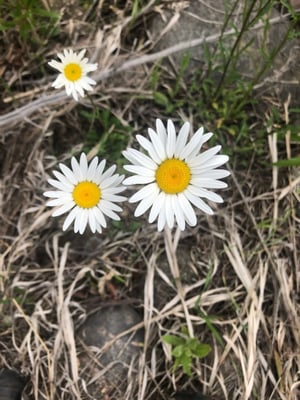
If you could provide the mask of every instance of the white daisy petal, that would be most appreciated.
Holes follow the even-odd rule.
[[[117,175],[113,175],[113,176],[108,177],[105,179],[101,180],[101,183],[99,185],[101,184],[101,189],[103,193],[105,189],[113,188],[115,184],[116,186],[116,181],[118,181],[118,177]]]
[[[195,213],[189,202],[186,198],[183,193],[179,193],[178,196],[179,205],[180,205],[182,211],[183,211],[185,218],[187,222],[190,226],[195,226],[197,222],[196,214]]]
[[[121,212],[123,209],[119,206],[109,200],[106,200],[107,202],[108,207],[112,210],[114,211]]]
[[[114,212],[109,208],[103,207],[101,207],[101,211],[110,218],[114,220],[120,220],[120,219],[119,215]]]
[[[174,154],[175,158],[179,158],[180,153],[186,144],[188,137],[188,135],[190,130],[190,126],[189,122],[185,122],[183,126],[181,128],[178,135],[176,142],[176,147],[175,152]]]
[[[106,164],[106,160],[102,160],[96,169],[95,174],[94,182],[97,184],[99,184],[102,177],[102,173],[104,169]]]
[[[77,56],[78,60],[79,61],[83,59],[85,52],[86,54],[86,49],[82,49],[78,54]]]
[[[167,133],[165,128],[161,120],[160,119],[156,119],[156,129],[158,136],[160,140],[163,144],[164,145],[166,145],[167,139]]]
[[[215,155],[214,157],[205,163],[206,164],[196,169],[199,171],[199,172],[216,168],[226,163],[229,159],[230,158],[226,155]]]
[[[134,203],[139,201],[146,197],[148,197],[155,193],[156,197],[159,193],[159,189],[156,183],[153,183],[145,186],[137,192],[131,197],[130,201]]]
[[[84,179],[83,174],[82,172],[79,164],[75,157],[72,157],[71,159],[71,163],[72,169],[74,173],[78,180],[79,181],[85,180]]]
[[[52,216],[55,217],[59,216],[69,211],[74,207],[75,203],[72,201],[70,202],[65,203],[67,204],[62,205],[56,210],[53,212]]]
[[[187,159],[191,153],[199,143],[201,139],[203,132],[203,130],[198,130],[193,136],[186,146],[183,149],[180,154],[180,159]]]
[[[166,157],[166,150],[164,147],[164,145],[160,139],[155,131],[150,128],[149,127],[148,132],[149,136],[151,140],[153,146],[158,156],[159,156],[160,162],[164,160]]]
[[[152,205],[155,197],[156,197],[155,194],[153,194],[148,197],[144,198],[143,198],[137,207],[134,214],[137,217],[141,215],[147,211]],[[129,199],[130,202],[133,202],[131,201],[133,200]]]
[[[83,209],[81,213],[79,225],[79,233],[82,234],[83,234],[86,228],[88,221],[88,211],[87,209]]]
[[[168,134],[166,146],[166,150],[167,158],[171,158],[174,156],[176,141],[176,134],[175,127],[172,120],[168,120],[167,125]]]
[[[155,175],[155,171],[151,169],[137,165],[139,166],[133,165],[126,165],[125,164],[124,169],[128,171],[136,174],[139,175],[153,177],[153,179]]]
[[[96,231],[96,221],[95,217],[93,213],[93,209],[89,209],[88,212],[88,223],[90,227],[92,233],[95,233]]]
[[[161,210],[165,208],[166,195],[164,192],[160,192],[156,198],[154,199],[152,207],[150,211],[149,218],[149,222],[152,223],[157,217],[161,211]]]
[[[81,212],[77,214],[75,218],[74,225],[74,232],[77,233],[79,232],[80,226],[80,221],[82,213],[82,210],[79,211]]]
[[[79,232],[81,236],[85,230],[86,227],[88,222],[88,211],[85,207],[81,212],[79,216],[78,217],[78,232]],[[76,227],[75,228],[76,230]]]
[[[74,185],[75,183],[75,186],[78,182],[74,174],[71,169],[65,166],[64,164],[60,163],[59,166],[61,170],[69,182]],[[62,182],[64,183],[63,177],[61,175],[58,171],[53,171],[54,175]]]
[[[177,223],[181,231],[182,229],[182,232],[185,228],[185,220],[183,211],[180,207],[178,201],[177,196],[171,196],[171,204],[176,220]]]
[[[117,188],[106,188],[106,189],[102,191],[102,198],[106,200],[117,201],[124,201],[128,198],[125,196],[120,196],[116,194],[122,192],[123,192],[125,188],[124,187],[121,187]],[[111,200],[111,198],[115,198],[118,200]]]
[[[87,158],[85,153],[81,153],[80,157],[80,161],[79,164],[81,172],[82,172],[83,178],[85,180],[87,179],[88,165]]]
[[[72,94],[75,100],[75,96],[77,99],[76,101],[78,101],[78,98],[77,93],[82,97],[84,97],[84,91],[81,83],[80,85],[79,82],[72,84]]]
[[[209,140],[213,135],[213,133],[211,132],[207,132],[209,133],[204,134],[201,139],[200,144],[201,146]]]
[[[214,170],[215,169],[211,169],[207,171],[203,170],[203,172],[197,173],[197,176],[200,177],[205,177],[213,179],[221,179],[226,177],[230,175],[230,172],[227,170],[220,169]]]
[[[195,185],[194,186],[198,185],[203,188],[216,189],[225,188],[228,186],[227,183],[213,179],[207,178],[197,177],[191,179],[191,184]]]
[[[94,90],[92,89],[94,88],[90,85],[95,85],[97,82],[93,80],[86,77],[85,76],[84,80],[80,81],[80,87],[81,85],[82,89],[84,89],[88,91]],[[77,89],[77,86],[76,87]]]
[[[206,143],[213,135],[214,134],[210,132],[206,134],[203,134],[200,139],[198,145],[194,147],[194,148],[191,152],[189,156],[190,159],[196,156],[200,151],[204,143]]]
[[[63,196],[67,195],[67,193],[58,191],[47,191],[42,194],[46,197],[53,198],[59,198]]]
[[[86,155],[82,153],[79,162],[73,156],[71,160],[71,169],[62,164],[58,165],[63,173],[55,171],[54,174],[58,180],[49,179],[48,183],[59,190],[53,191],[45,191],[44,196],[52,199],[45,204],[51,207],[58,207],[52,215],[59,216],[67,212],[70,212],[63,224],[64,232],[74,221],[74,232],[82,234],[86,229],[88,225],[92,233],[101,232],[103,227],[107,226],[104,214],[115,220],[120,219],[117,213],[122,211],[122,208],[115,204],[126,200],[126,196],[117,195],[126,189],[122,184],[124,176],[117,174],[112,175],[115,170],[116,166],[112,166],[104,173],[105,159],[98,163],[98,157],[95,157],[89,164],[87,160]],[[102,181],[103,187],[101,185]]]
[[[220,151],[221,147],[220,145],[216,146],[215,146],[210,149],[191,159],[189,165],[192,167],[197,167],[202,165],[207,161],[211,159]]]
[[[127,189],[123,186],[118,186],[123,183],[124,177],[123,175],[122,179],[118,179],[121,178],[116,174],[111,177],[107,178],[101,182],[101,185],[99,185],[101,188],[102,194],[102,196],[104,192],[107,193],[113,194],[122,192],[123,191]]]
[[[124,185],[144,184],[147,184],[153,182],[154,178],[148,177],[140,176],[136,175],[138,176],[132,176],[128,178],[126,178],[123,182]]]
[[[68,202],[72,202],[73,200],[71,195],[69,196],[62,196],[58,198],[51,200],[46,203],[46,205],[51,207],[60,206],[66,204]],[[74,204],[75,206],[75,203]]]
[[[117,186],[119,185],[123,182],[125,175],[121,175],[115,174],[117,175],[113,175],[116,177],[114,181],[114,187],[110,188],[110,190],[115,190],[115,193],[118,193],[125,190],[125,188],[121,186]]]
[[[64,222],[62,230],[65,231],[68,229],[68,228],[73,222],[77,216],[80,211],[78,207],[73,208],[71,211],[68,215]]]
[[[147,139],[140,135],[137,135],[136,138],[141,146],[146,150],[153,161],[156,165],[161,163],[161,159],[159,155],[157,153],[152,143]],[[129,149],[132,150],[134,149]]]
[[[126,200],[127,198],[124,196],[122,196],[111,194],[104,193],[106,194],[102,196],[102,200],[105,200],[111,202],[121,202]]]
[[[61,75],[58,75],[58,76],[52,84],[51,86],[57,89],[58,89],[64,86],[65,84],[64,80]]]
[[[93,181],[95,177],[98,164],[98,157],[94,157],[94,158],[91,162],[88,168],[87,175],[87,180],[92,181]]]
[[[192,185],[191,185],[186,189],[190,192],[196,196],[205,198],[211,201],[218,203],[223,203],[223,200],[221,196],[215,193],[210,191],[203,188],[200,188],[196,186]]]
[[[204,212],[210,215],[214,214],[213,213],[213,211],[201,198],[194,195],[190,192],[187,189],[184,194],[188,200],[198,208]]]
[[[164,228],[166,224],[166,220],[165,209],[163,208],[159,214],[158,217],[157,228],[160,233]]]
[[[207,189],[216,189],[228,187],[226,183],[220,180],[230,174],[225,169],[215,170],[220,166],[228,161],[228,156],[216,154],[221,150],[221,146],[216,146],[200,154],[201,146],[211,138],[212,132],[204,134],[204,127],[199,128],[187,143],[190,127],[188,122],[184,123],[177,137],[173,122],[169,120],[166,129],[160,120],[156,120],[156,132],[150,128],[148,130],[149,140],[138,134],[137,139],[143,150],[149,154],[145,155],[137,150],[129,148],[122,154],[130,161],[131,165],[125,165],[124,169],[134,174],[123,181],[123,185],[143,185],[143,187],[130,197],[129,202],[138,203],[134,215],[139,217],[150,209],[148,221],[151,223],[157,220],[157,228],[159,232],[167,225],[171,230],[175,222],[182,231],[186,225],[195,226],[198,221],[193,206],[205,213],[210,215],[214,212],[203,200],[203,198],[215,203],[223,203],[223,197]]]
[[[107,227],[107,223],[105,217],[103,213],[99,208],[100,207],[96,207],[92,209],[92,211],[95,217],[97,224],[103,226],[105,228]]]
[[[49,184],[62,191],[67,192],[71,192],[73,188],[74,187],[70,184],[67,185],[59,181],[53,179],[49,179],[48,182]]]
[[[101,233],[102,233],[102,228],[100,224],[96,224],[96,232]]]
[[[172,195],[167,195],[166,198],[165,205],[165,209],[166,221],[169,228],[172,229],[174,225],[174,209],[173,211],[171,199]]]
[[[141,166],[147,167],[147,168],[155,170],[157,166],[157,164],[149,157],[138,151],[134,149],[130,149],[127,151],[123,151],[123,153],[124,157],[128,159],[130,162],[137,163]]]
[[[61,63],[55,60],[51,60],[53,61],[48,62],[48,66],[49,65],[53,68],[59,70],[57,71],[63,72],[63,67]]]
[[[99,183],[100,184],[106,180],[107,178],[111,177],[116,169],[116,165],[113,165],[105,171],[102,175],[100,180]]]

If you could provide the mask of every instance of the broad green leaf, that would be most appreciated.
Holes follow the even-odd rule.
[[[186,341],[182,338],[178,336],[172,335],[163,335],[162,338],[164,342],[174,346],[183,345],[185,342]]]

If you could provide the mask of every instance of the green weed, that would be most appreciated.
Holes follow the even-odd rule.
[[[211,347],[207,344],[202,344],[196,337],[192,338],[188,336],[187,328],[182,328],[182,332],[181,336],[173,335],[164,335],[162,338],[164,342],[172,346],[172,354],[175,360],[173,368],[175,370],[180,367],[182,367],[184,373],[190,376],[192,375],[191,366],[194,358],[204,358],[211,351]]]

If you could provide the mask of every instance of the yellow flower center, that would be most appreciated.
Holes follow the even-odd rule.
[[[160,189],[166,193],[171,194],[176,194],[184,191],[190,182],[191,176],[190,168],[188,166],[184,161],[178,159],[172,158],[174,159],[168,159],[161,163],[156,172],[156,181]]]
[[[75,63],[70,63],[66,65],[64,69],[64,74],[66,78],[70,81],[76,81],[81,78],[82,74],[82,70],[81,66]]]
[[[91,208],[97,205],[99,202],[101,198],[101,191],[99,187],[96,183],[87,181],[82,181],[75,186],[72,194],[74,200],[77,205],[78,206],[82,208]]]

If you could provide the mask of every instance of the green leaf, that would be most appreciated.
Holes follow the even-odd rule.
[[[184,350],[185,350],[183,345],[178,345],[180,346],[177,346],[173,349],[172,354],[175,358],[179,358],[184,354]]]
[[[159,105],[161,105],[167,107],[169,106],[169,99],[163,93],[159,92],[155,92],[154,95],[154,101]]]
[[[170,335],[163,335],[162,338],[164,342],[169,344],[175,346],[183,345],[185,342],[186,341],[182,338],[178,336]]]
[[[195,357],[202,358],[207,356],[211,350],[211,347],[207,344],[198,344],[196,348],[193,349],[193,354]]]
[[[300,166],[300,157],[296,157],[288,159],[284,160],[281,160],[277,162],[272,164],[272,165],[280,167],[287,167],[296,166]]]
[[[191,376],[192,372],[191,371],[191,364],[192,362],[191,357],[190,357],[186,354],[182,356],[181,361],[182,366],[184,373],[185,373],[189,376]]]

